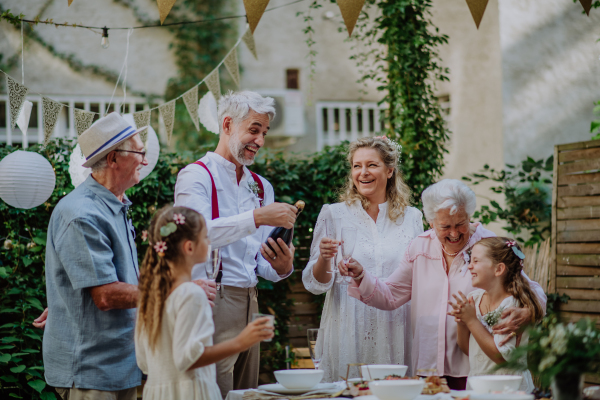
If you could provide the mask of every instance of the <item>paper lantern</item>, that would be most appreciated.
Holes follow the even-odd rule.
[[[83,167],[83,163],[85,162],[85,158],[82,153],[79,144],[77,144],[71,154],[69,162],[69,172],[73,186],[77,187],[84,182],[91,173],[91,168],[87,168]]]
[[[51,195],[55,187],[56,177],[52,166],[47,159],[38,153],[18,150],[10,154],[0,161],[0,198],[12,207],[24,209],[30,209],[38,206],[44,203]]]
[[[148,126],[148,129],[146,145],[146,158],[148,162],[148,165],[143,167],[140,171],[140,180],[141,180],[148,176],[153,170],[157,164],[160,152],[160,145],[157,134],[151,126]],[[123,117],[134,127],[138,128],[135,123],[132,114],[124,114]]]

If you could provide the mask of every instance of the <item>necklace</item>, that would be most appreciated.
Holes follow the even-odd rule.
[[[458,251],[454,253],[449,253],[445,248],[443,244],[441,244],[442,249],[445,254],[451,257],[454,257],[462,251],[468,244],[470,240],[471,235],[469,233],[469,237],[465,245],[465,246]]]

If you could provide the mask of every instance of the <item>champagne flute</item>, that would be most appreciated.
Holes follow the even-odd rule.
[[[353,227],[342,227],[341,233],[342,245],[341,243],[342,251],[342,256],[344,264],[348,263],[353,253],[355,246],[357,234],[357,229]],[[342,276],[342,283],[349,284],[352,278],[349,276]]]
[[[215,281],[217,276],[219,272],[219,268],[221,264],[221,257],[220,248],[212,249],[209,245],[209,249],[207,259],[204,264],[207,277],[207,280],[211,281]]]
[[[328,239],[332,240],[337,241],[337,237],[335,227],[335,225],[331,225],[326,219],[325,224],[325,237]],[[338,270],[336,265],[336,261],[337,257],[335,255],[330,261],[330,270],[326,273],[331,273],[333,275],[333,279],[335,279],[335,275]],[[336,253],[337,255],[337,250]]]
[[[323,353],[324,329],[307,329],[307,335],[310,354],[312,360],[316,370],[318,370],[320,362],[321,362]]]

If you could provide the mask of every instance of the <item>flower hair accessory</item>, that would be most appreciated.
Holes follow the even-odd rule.
[[[160,228],[160,234],[162,237],[166,237],[177,230],[177,225],[181,225],[185,223],[185,218],[186,217],[181,214],[174,214],[173,217],[174,222],[169,222],[165,225]]]
[[[396,141],[391,139],[384,135],[385,136],[375,136],[374,139],[379,139],[386,142],[389,145],[396,150],[399,156],[398,161],[400,162],[402,150],[403,149],[401,145]]]
[[[164,253],[168,248],[165,242],[163,241],[158,241],[160,242],[156,242],[153,246],[154,250],[158,253],[159,257],[164,257],[165,254]]]
[[[176,225],[181,225],[185,223],[185,216],[184,216],[181,214],[174,214],[173,218]]]
[[[510,241],[510,240],[506,242],[507,247],[511,248],[515,255],[520,259],[521,259],[521,265],[523,265],[523,261],[525,257],[524,253],[516,247],[517,245],[516,241]]]

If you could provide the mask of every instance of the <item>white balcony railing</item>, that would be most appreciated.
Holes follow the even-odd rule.
[[[382,113],[386,106],[384,105],[380,106],[374,102],[343,102],[324,101],[316,103],[317,139],[317,150],[321,150],[327,145],[333,146],[338,144],[345,140],[354,141],[361,137],[374,136],[383,130],[383,124],[381,120]]]
[[[19,127],[11,128],[10,117],[10,107],[7,94],[2,94],[0,98],[0,143],[6,143],[10,145],[22,144],[24,148],[31,144],[44,142],[44,134],[43,115],[41,106],[42,100],[40,96],[28,96],[27,99],[33,103],[33,108],[31,113],[26,143]],[[60,113],[53,132],[53,137],[62,137],[73,138],[77,136],[75,127],[74,108],[100,113],[104,113],[110,101],[110,96],[80,96],[48,95],[47,97],[64,104],[69,107],[63,107]],[[127,97],[123,113],[135,112],[150,109],[146,99],[139,97]],[[123,99],[115,97],[108,111],[120,110],[123,103]],[[158,101],[153,107],[162,102]],[[100,117],[96,116],[95,120]]]

